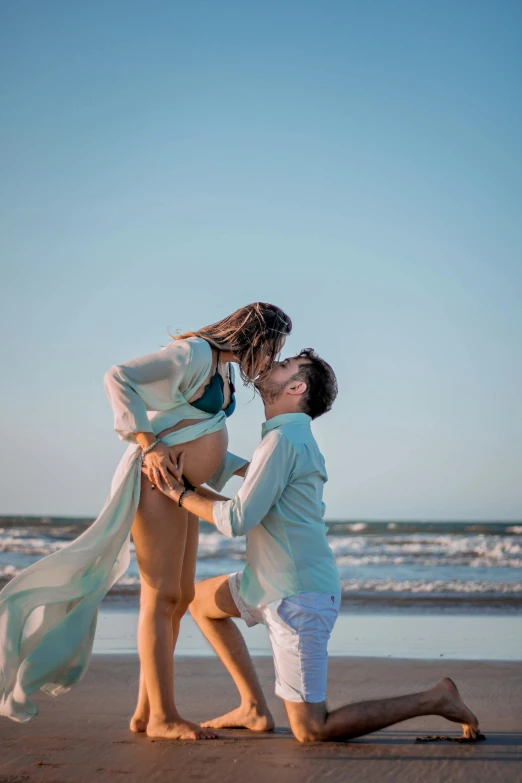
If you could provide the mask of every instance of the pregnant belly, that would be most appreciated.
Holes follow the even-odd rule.
[[[228,447],[228,433],[225,426],[220,430],[203,436],[195,440],[173,445],[169,449],[172,458],[176,460],[181,452],[185,453],[183,473],[190,482],[196,486],[205,483],[216,472],[224,458]],[[180,428],[179,424],[160,433],[159,437]],[[191,424],[196,423],[192,420]]]

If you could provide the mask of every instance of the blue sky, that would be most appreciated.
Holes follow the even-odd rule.
[[[112,430],[112,413],[103,389],[103,373],[113,364],[159,349],[171,330],[202,327],[248,302],[265,299],[283,307],[295,321],[287,352],[313,345],[336,368],[341,392],[332,412],[313,425],[330,473],[325,497],[328,518],[515,519],[522,518],[522,335],[520,35],[522,8],[518,2],[281,2],[67,2],[3,2],[0,35],[2,188],[1,193],[1,405],[3,409],[0,513],[96,515],[106,500],[112,475],[124,447]],[[248,456],[258,443],[263,412],[260,401],[241,388],[238,411],[229,422],[231,449]]]

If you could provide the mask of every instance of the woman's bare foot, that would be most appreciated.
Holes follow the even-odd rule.
[[[438,697],[438,705],[437,714],[453,722],[461,723],[463,728],[463,736],[475,740],[480,732],[478,720],[475,716],[464,703],[454,682],[449,678],[445,678],[436,684],[432,690]]]
[[[224,728],[246,728],[252,731],[265,732],[273,730],[275,725],[274,721],[271,714],[266,707],[261,711],[257,705],[241,705],[240,707],[224,715],[208,721],[200,723],[202,727],[219,729]]]
[[[179,740],[196,740],[217,739],[218,735],[213,731],[201,727],[194,723],[179,718],[178,720],[152,722],[154,721],[149,720],[146,729],[147,736],[151,738],[157,738]]]
[[[137,712],[131,717],[130,723],[130,727],[129,725],[131,731],[137,733],[146,731],[149,719],[147,714],[146,717],[141,714]]]

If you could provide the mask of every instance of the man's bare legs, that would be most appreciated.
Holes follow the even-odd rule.
[[[465,736],[475,737],[479,731],[478,721],[463,702],[453,681],[446,677],[433,687],[419,693],[346,705],[329,713],[325,703],[298,703],[285,701],[291,727],[295,737],[300,741],[321,741],[362,736],[413,717],[425,715],[438,715],[463,726]],[[266,730],[274,725],[263,695],[249,654],[240,632],[228,618],[240,616],[229,589],[228,576],[220,576],[196,584],[196,598],[189,608],[192,615],[231,675],[241,695],[241,707],[231,712],[200,725],[214,728],[242,727]],[[257,718],[262,718],[267,722],[264,729]]]
[[[241,703],[238,708],[218,718],[202,723],[203,728],[224,728],[241,727],[256,731],[268,731],[274,729],[274,722],[269,710],[252,662],[242,635],[231,618],[240,616],[231,594],[227,575],[206,580],[197,584],[195,598],[189,608],[194,619],[230,674],[239,692]]]
[[[453,722],[462,723],[464,736],[475,738],[479,732],[478,720],[463,702],[455,685],[451,679],[445,678],[428,690],[413,694],[350,704],[328,713],[325,703],[299,703],[285,701],[285,705],[294,736],[301,742],[310,742],[325,741],[343,738],[347,739],[362,736],[414,717],[429,715],[439,715]]]

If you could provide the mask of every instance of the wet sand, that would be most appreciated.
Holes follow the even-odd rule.
[[[40,693],[36,697],[41,714],[28,724],[18,724],[0,717],[0,783],[92,783],[118,780],[155,782],[172,781],[200,781],[224,783],[230,781],[303,783],[316,781],[366,783],[398,782],[403,783],[483,783],[514,783],[522,780],[522,668],[521,663],[333,658],[330,663],[329,688],[331,709],[351,701],[402,694],[428,687],[445,674],[454,678],[470,708],[478,715],[487,741],[471,745],[448,743],[415,744],[416,735],[437,733],[459,735],[459,727],[435,716],[415,719],[358,740],[302,746],[292,738],[282,703],[273,693],[273,664],[269,658],[256,658],[256,665],[277,724],[276,732],[256,735],[240,730],[222,731],[220,740],[200,742],[168,742],[130,733],[127,724],[135,703],[139,670],[137,656],[95,655],[84,681],[69,693],[56,699]],[[237,705],[234,686],[216,658],[178,658],[176,665],[176,686],[179,705],[185,717],[194,720],[208,719]]]

